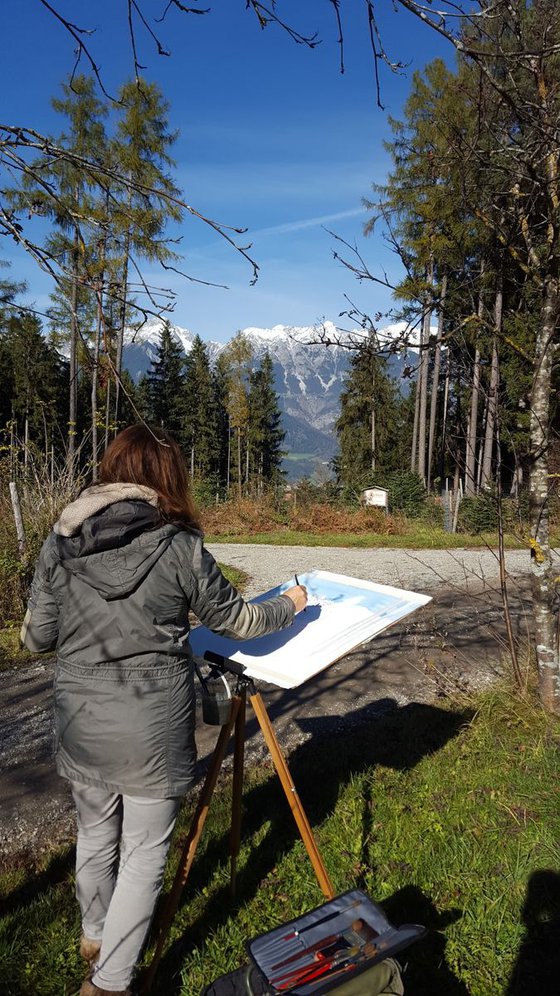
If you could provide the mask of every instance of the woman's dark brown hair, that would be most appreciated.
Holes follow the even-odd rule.
[[[182,451],[176,441],[164,430],[150,428],[142,423],[123,429],[107,448],[99,466],[99,483],[133,483],[151,488],[159,495],[161,512],[166,520],[179,522],[187,527],[200,528],[199,515],[190,493],[188,470]]]

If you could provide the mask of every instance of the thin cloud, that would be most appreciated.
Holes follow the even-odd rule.
[[[259,229],[249,229],[248,233],[252,237],[273,234],[281,234],[294,232],[309,228],[320,226],[324,224],[343,219],[357,216],[364,213],[364,208],[360,207],[344,211],[320,216],[306,219],[302,219]]]

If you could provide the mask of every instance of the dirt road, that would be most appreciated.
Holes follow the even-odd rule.
[[[379,712],[415,701],[427,703],[454,691],[479,688],[494,679],[503,636],[502,610],[498,592],[498,563],[491,551],[423,551],[222,545],[210,547],[216,558],[248,573],[251,579],[246,592],[249,597],[295,574],[316,568],[431,593],[433,601],[400,624],[344,658],[317,678],[295,690],[287,691],[263,685],[262,689],[281,744],[288,751],[310,737],[339,730],[375,717]],[[73,835],[73,815],[66,783],[55,774],[51,759],[51,705],[52,659],[42,659],[31,666],[0,673],[0,704],[3,720],[0,732],[0,854],[37,848]],[[527,583],[530,559],[525,551],[513,551],[507,554],[514,610],[521,633],[527,624]],[[216,729],[198,724],[197,735],[201,770],[216,741]],[[255,721],[251,717],[247,726],[249,759],[256,759],[266,753]]]

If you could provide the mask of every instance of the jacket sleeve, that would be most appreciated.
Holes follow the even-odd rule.
[[[50,537],[43,545],[40,553],[32,583],[27,612],[21,630],[20,637],[22,642],[30,651],[38,653],[54,649],[57,643],[59,626],[58,617],[58,606],[51,588],[48,551],[50,547]]]
[[[221,572],[215,560],[198,538],[195,543],[191,572],[185,587],[190,603],[190,607],[201,623],[218,634],[240,640],[256,638],[283,629],[292,623],[295,613],[294,604],[289,597],[282,595],[256,603],[247,603]]]

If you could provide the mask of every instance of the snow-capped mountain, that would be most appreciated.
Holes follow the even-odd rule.
[[[148,319],[138,330],[130,329],[125,330],[124,341],[124,366],[129,372],[134,381],[138,381],[142,374],[146,373],[155,358],[163,322],[159,319]],[[195,336],[189,330],[170,324],[171,331],[180,344],[186,354],[190,351]]]
[[[289,454],[284,468],[292,479],[312,474],[320,464],[325,468],[337,449],[334,425],[339,413],[340,395],[352,353],[343,343],[348,340],[360,341],[364,333],[358,329],[344,334],[343,340],[332,323],[326,322],[320,327],[296,327],[277,325],[270,329],[249,327],[241,331],[252,346],[256,364],[268,350],[273,362],[275,385],[283,415],[283,426],[286,431],[285,448]],[[150,320],[138,331],[128,330],[125,335],[124,364],[135,381],[147,370],[156,353],[162,323],[158,320]],[[190,351],[194,337],[192,331],[171,324],[171,330],[186,353]],[[405,364],[404,357],[390,357],[390,366],[394,376],[399,376]],[[212,362],[227,344],[208,341],[207,345]],[[316,342],[322,330],[327,337],[339,339],[341,344],[327,345]],[[392,326],[387,329],[387,336],[394,339],[400,327]]]

